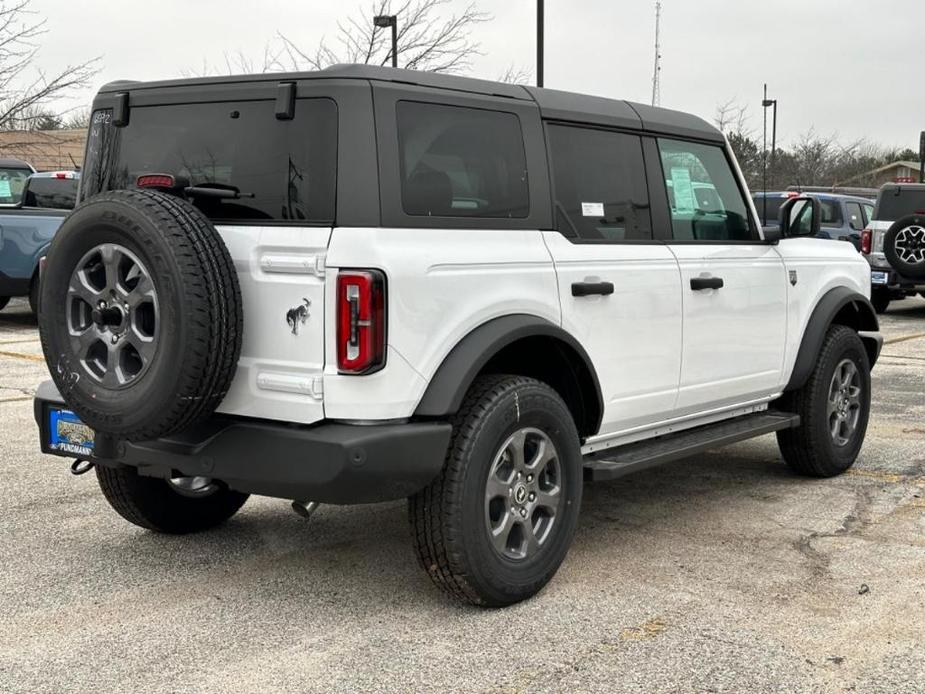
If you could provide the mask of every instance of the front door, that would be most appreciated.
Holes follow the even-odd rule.
[[[671,234],[667,244],[680,266],[683,313],[683,348],[677,407],[679,415],[741,404],[773,394],[780,383],[786,334],[788,275],[776,247],[762,241],[728,157],[720,145],[661,139],[657,141],[670,215]]]
[[[681,286],[677,262],[667,246],[652,239],[652,227],[642,147],[640,136],[599,129],[551,124],[547,126],[558,231],[543,232],[556,269],[564,329],[577,338],[591,357],[601,386],[604,403],[601,435],[644,426],[669,417],[676,401],[681,359]]]

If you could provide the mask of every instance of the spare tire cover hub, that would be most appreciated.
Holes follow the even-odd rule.
[[[82,257],[75,267],[68,287],[66,313],[72,348],[87,376],[112,389],[124,388],[143,375],[150,365],[157,350],[160,326],[157,292],[151,276],[144,264],[133,252],[118,243],[104,243],[93,248]]]

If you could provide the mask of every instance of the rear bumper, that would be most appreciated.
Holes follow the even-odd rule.
[[[902,276],[897,272],[886,262],[881,263],[868,257],[872,272],[883,272],[887,273],[887,284],[872,284],[872,290],[885,289],[895,294],[903,293],[901,294],[913,293],[925,289],[925,280],[916,280]]]
[[[409,422],[368,425],[353,425],[328,422],[306,426],[216,416],[201,425],[168,438],[142,442],[128,442],[97,434],[92,461],[100,466],[134,466],[142,475],[166,478],[173,476],[206,476],[223,481],[231,488],[243,492],[298,500],[340,504],[368,503],[403,498],[420,491],[436,477],[442,467],[451,432],[451,425],[444,422]],[[33,402],[43,442],[46,438],[48,404],[62,405],[63,401],[51,381],[41,385]]]

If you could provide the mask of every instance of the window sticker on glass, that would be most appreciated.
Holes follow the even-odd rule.
[[[691,182],[691,177],[689,169],[680,167],[671,167],[671,177],[674,196],[675,208],[676,212],[693,212],[696,206],[694,194]]]
[[[582,216],[587,217],[596,217],[601,218],[605,217],[604,206],[603,202],[581,202],[582,212]]]
[[[5,198],[12,197],[11,182],[7,179],[0,179],[0,198]]]

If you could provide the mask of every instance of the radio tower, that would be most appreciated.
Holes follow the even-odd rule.
[[[660,63],[661,59],[660,46],[660,28],[661,6],[660,0],[656,0],[655,6],[656,12],[655,35],[655,48],[654,71],[652,82],[652,106],[658,106],[660,103],[660,75],[661,67]]]

